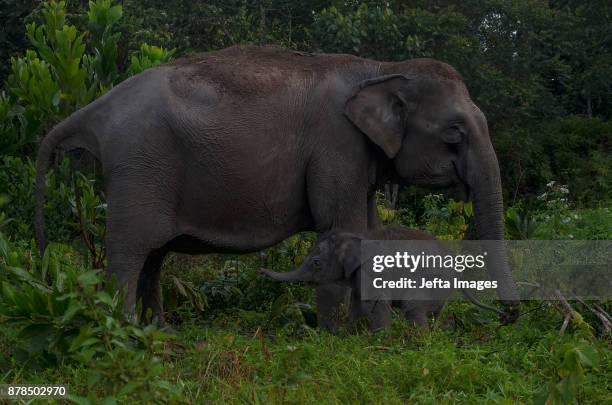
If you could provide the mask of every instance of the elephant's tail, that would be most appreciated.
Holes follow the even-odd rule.
[[[87,150],[95,156],[99,157],[97,152],[98,148],[91,145],[87,141],[85,136],[77,137],[77,134],[82,130],[79,119],[75,117],[76,113],[62,121],[53,128],[41,142],[37,156],[35,187],[35,221],[36,241],[42,258],[47,245],[47,241],[45,235],[45,229],[44,206],[45,198],[44,194],[45,188],[45,177],[50,165],[51,159],[57,148],[63,143],[69,144],[68,150],[82,148]]]

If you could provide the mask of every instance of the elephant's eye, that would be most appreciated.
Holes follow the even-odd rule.
[[[314,266],[316,267],[320,267],[321,264],[320,259],[316,258],[314,258],[313,261]]]
[[[454,124],[444,131],[442,135],[442,138],[445,143],[452,144],[456,144],[461,142],[465,134],[465,130],[460,124]]]

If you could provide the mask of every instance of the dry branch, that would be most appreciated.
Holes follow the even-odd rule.
[[[576,313],[571,306],[565,297],[561,293],[559,290],[555,290],[555,295],[559,301],[561,305],[560,309],[562,313],[565,317],[562,325],[560,329],[559,334],[563,336],[568,326],[570,321],[576,320]]]
[[[602,323],[604,329],[604,333],[607,334],[612,331],[612,320],[608,314],[600,307],[597,305],[592,306],[588,304],[578,297],[574,295],[574,299],[575,299],[592,312],[593,312]]]

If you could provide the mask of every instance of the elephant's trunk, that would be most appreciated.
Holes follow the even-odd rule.
[[[470,152],[467,162],[467,181],[470,188],[474,211],[474,218],[478,240],[504,240],[504,216],[503,199],[499,167],[496,155],[488,136],[475,141],[482,144],[471,145]],[[486,245],[487,257],[487,267],[490,277],[498,282],[498,295],[503,305],[510,307],[505,320],[509,322],[515,321],[519,302],[519,294],[509,268],[506,250],[504,243],[490,243]]]
[[[275,272],[270,270],[264,269],[260,269],[261,273],[270,278],[276,281],[285,282],[307,282],[311,280],[310,274],[304,266],[300,266],[300,267],[292,271],[286,272]]]

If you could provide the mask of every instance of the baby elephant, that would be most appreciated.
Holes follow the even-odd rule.
[[[375,301],[362,300],[360,272],[361,262],[361,240],[437,240],[433,236],[425,232],[400,226],[390,226],[380,229],[368,231],[359,235],[340,231],[333,231],[322,237],[300,267],[290,272],[280,273],[262,269],[262,273],[275,280],[286,282],[303,282],[317,286],[333,283],[348,284],[352,290],[350,308],[350,321],[355,322],[364,319],[369,323],[370,330],[380,330],[385,328],[390,324],[391,306],[400,308],[407,319],[422,327],[427,328],[428,320],[431,316],[437,317],[443,308],[448,297],[452,294],[452,290],[438,291],[431,300],[414,300],[410,301],[408,297],[400,301],[379,300]],[[481,303],[474,299],[466,290],[462,290],[468,299],[478,306],[502,314],[499,310]],[[438,252],[429,252],[445,255],[448,251],[443,244],[439,243],[437,248]]]

